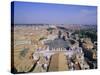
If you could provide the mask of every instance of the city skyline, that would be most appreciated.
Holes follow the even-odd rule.
[[[45,24],[43,23],[48,24],[93,24],[91,25],[95,24],[96,26],[97,22],[97,7],[95,6],[91,6],[75,5],[59,4],[40,3],[22,2],[17,2],[19,1],[16,2],[15,0],[14,4],[14,8],[13,5],[12,4],[12,8],[13,8],[15,9],[10,11],[12,12],[11,16],[15,18],[11,18],[14,19],[14,24],[33,24],[37,23],[35,24],[40,23],[41,25],[41,23]]]

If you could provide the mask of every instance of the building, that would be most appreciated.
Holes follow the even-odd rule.
[[[68,70],[68,64],[66,58],[66,56],[62,53],[59,53],[52,55],[49,66],[48,71],[63,71]],[[55,63],[55,61],[56,61],[56,62]]]

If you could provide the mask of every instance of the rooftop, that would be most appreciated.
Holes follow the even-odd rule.
[[[68,70],[68,67],[66,57],[63,53],[56,53],[58,54],[54,54],[51,58],[51,59],[48,71],[61,71]],[[55,62],[56,60],[56,64]]]

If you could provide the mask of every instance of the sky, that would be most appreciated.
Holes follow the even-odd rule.
[[[15,17],[11,19],[14,19],[14,23],[17,24],[33,24],[37,23],[50,24],[97,24],[97,7],[95,6],[84,6],[76,5],[60,4],[54,4],[44,3],[24,2],[14,2],[14,6],[12,5],[11,4],[11,8],[15,8],[13,9],[15,10],[11,10],[11,17]],[[13,12],[14,11],[14,14]]]

